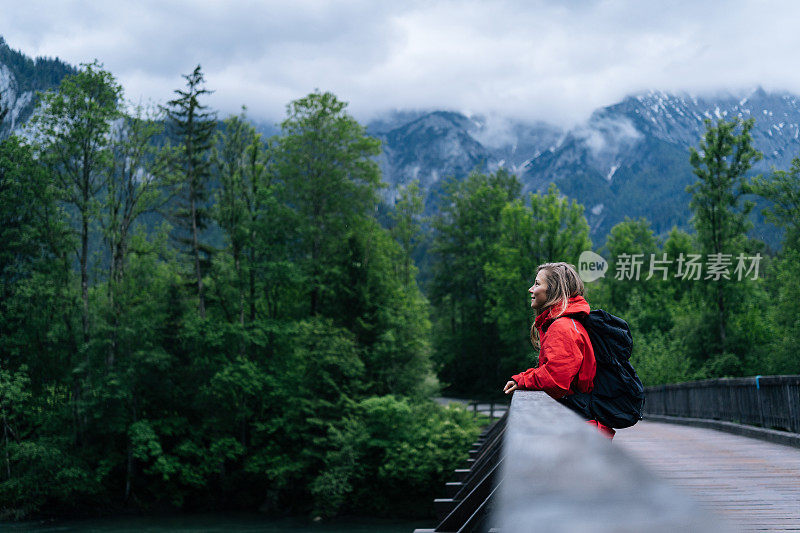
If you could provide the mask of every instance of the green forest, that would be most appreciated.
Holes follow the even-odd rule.
[[[433,397],[498,398],[507,377],[536,363],[528,335],[532,318],[527,292],[538,264],[550,261],[578,262],[582,251],[595,250],[610,261],[606,277],[587,285],[589,303],[627,319],[634,334],[634,365],[646,385],[722,376],[799,373],[800,322],[795,310],[800,272],[800,158],[788,169],[753,177],[751,167],[759,158],[749,133],[753,122],[711,121],[699,146],[687,154],[698,180],[690,187],[693,231],[655,235],[645,218],[616,224],[604,243],[592,243],[583,207],[560,194],[554,185],[545,193],[524,195],[517,177],[503,170],[448,180],[435,217],[423,217],[423,192],[415,181],[400,190],[394,206],[381,202],[380,141],[370,137],[333,93],[316,91],[287,105],[280,135],[265,139],[243,113],[222,119],[206,104],[209,92],[199,65],[163,106],[131,105],[114,76],[95,61],[66,76],[57,88],[39,95],[37,109],[23,134],[0,142],[0,519],[138,509],[243,509],[329,517],[343,514],[425,516],[431,513],[431,500],[466,454],[485,421],[458,407],[437,405]],[[779,252],[747,236],[756,195],[771,201],[765,215],[785,237]],[[700,260],[706,271],[688,270]]]

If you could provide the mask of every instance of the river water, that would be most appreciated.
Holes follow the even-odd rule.
[[[0,523],[0,531],[12,533],[46,533],[69,532],[108,533],[187,533],[191,532],[226,533],[280,533],[410,533],[416,528],[428,528],[435,527],[433,521],[410,521],[368,518],[350,519],[339,519],[332,521],[314,522],[307,519],[290,518],[282,519],[270,519],[258,514],[204,514],[200,515],[176,515],[152,517],[119,517],[73,520],[33,521],[12,523],[6,522]]]

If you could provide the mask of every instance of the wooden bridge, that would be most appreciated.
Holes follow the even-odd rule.
[[[607,441],[570,411],[540,392],[516,391],[507,415],[490,426],[470,452],[470,461],[454,474],[454,479],[436,504],[441,519],[437,528],[423,531],[583,532],[764,531],[800,531],[800,437],[794,417],[800,413],[800,376],[717,380],[648,389],[648,412],[656,411],[634,427],[619,431],[613,442]],[[766,421],[766,428],[740,424]],[[718,411],[707,407],[714,395]]]
[[[704,509],[727,518],[742,531],[800,531],[800,449],[710,429],[659,422],[642,421],[633,428],[619,432],[614,443],[659,475],[692,496]]]

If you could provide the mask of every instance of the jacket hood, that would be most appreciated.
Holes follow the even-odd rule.
[[[547,329],[552,321],[560,316],[569,315],[588,315],[590,311],[589,303],[581,296],[577,296],[570,298],[567,302],[567,307],[563,314],[560,314],[561,306],[557,304],[549,307],[544,310],[536,317],[535,326],[543,331]]]

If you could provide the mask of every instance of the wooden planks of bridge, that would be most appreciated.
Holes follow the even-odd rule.
[[[638,459],[656,473],[687,492],[709,510],[725,517],[745,531],[800,531],[800,449],[729,434],[714,430],[663,423],[643,421],[632,428],[619,431],[613,443]]]

